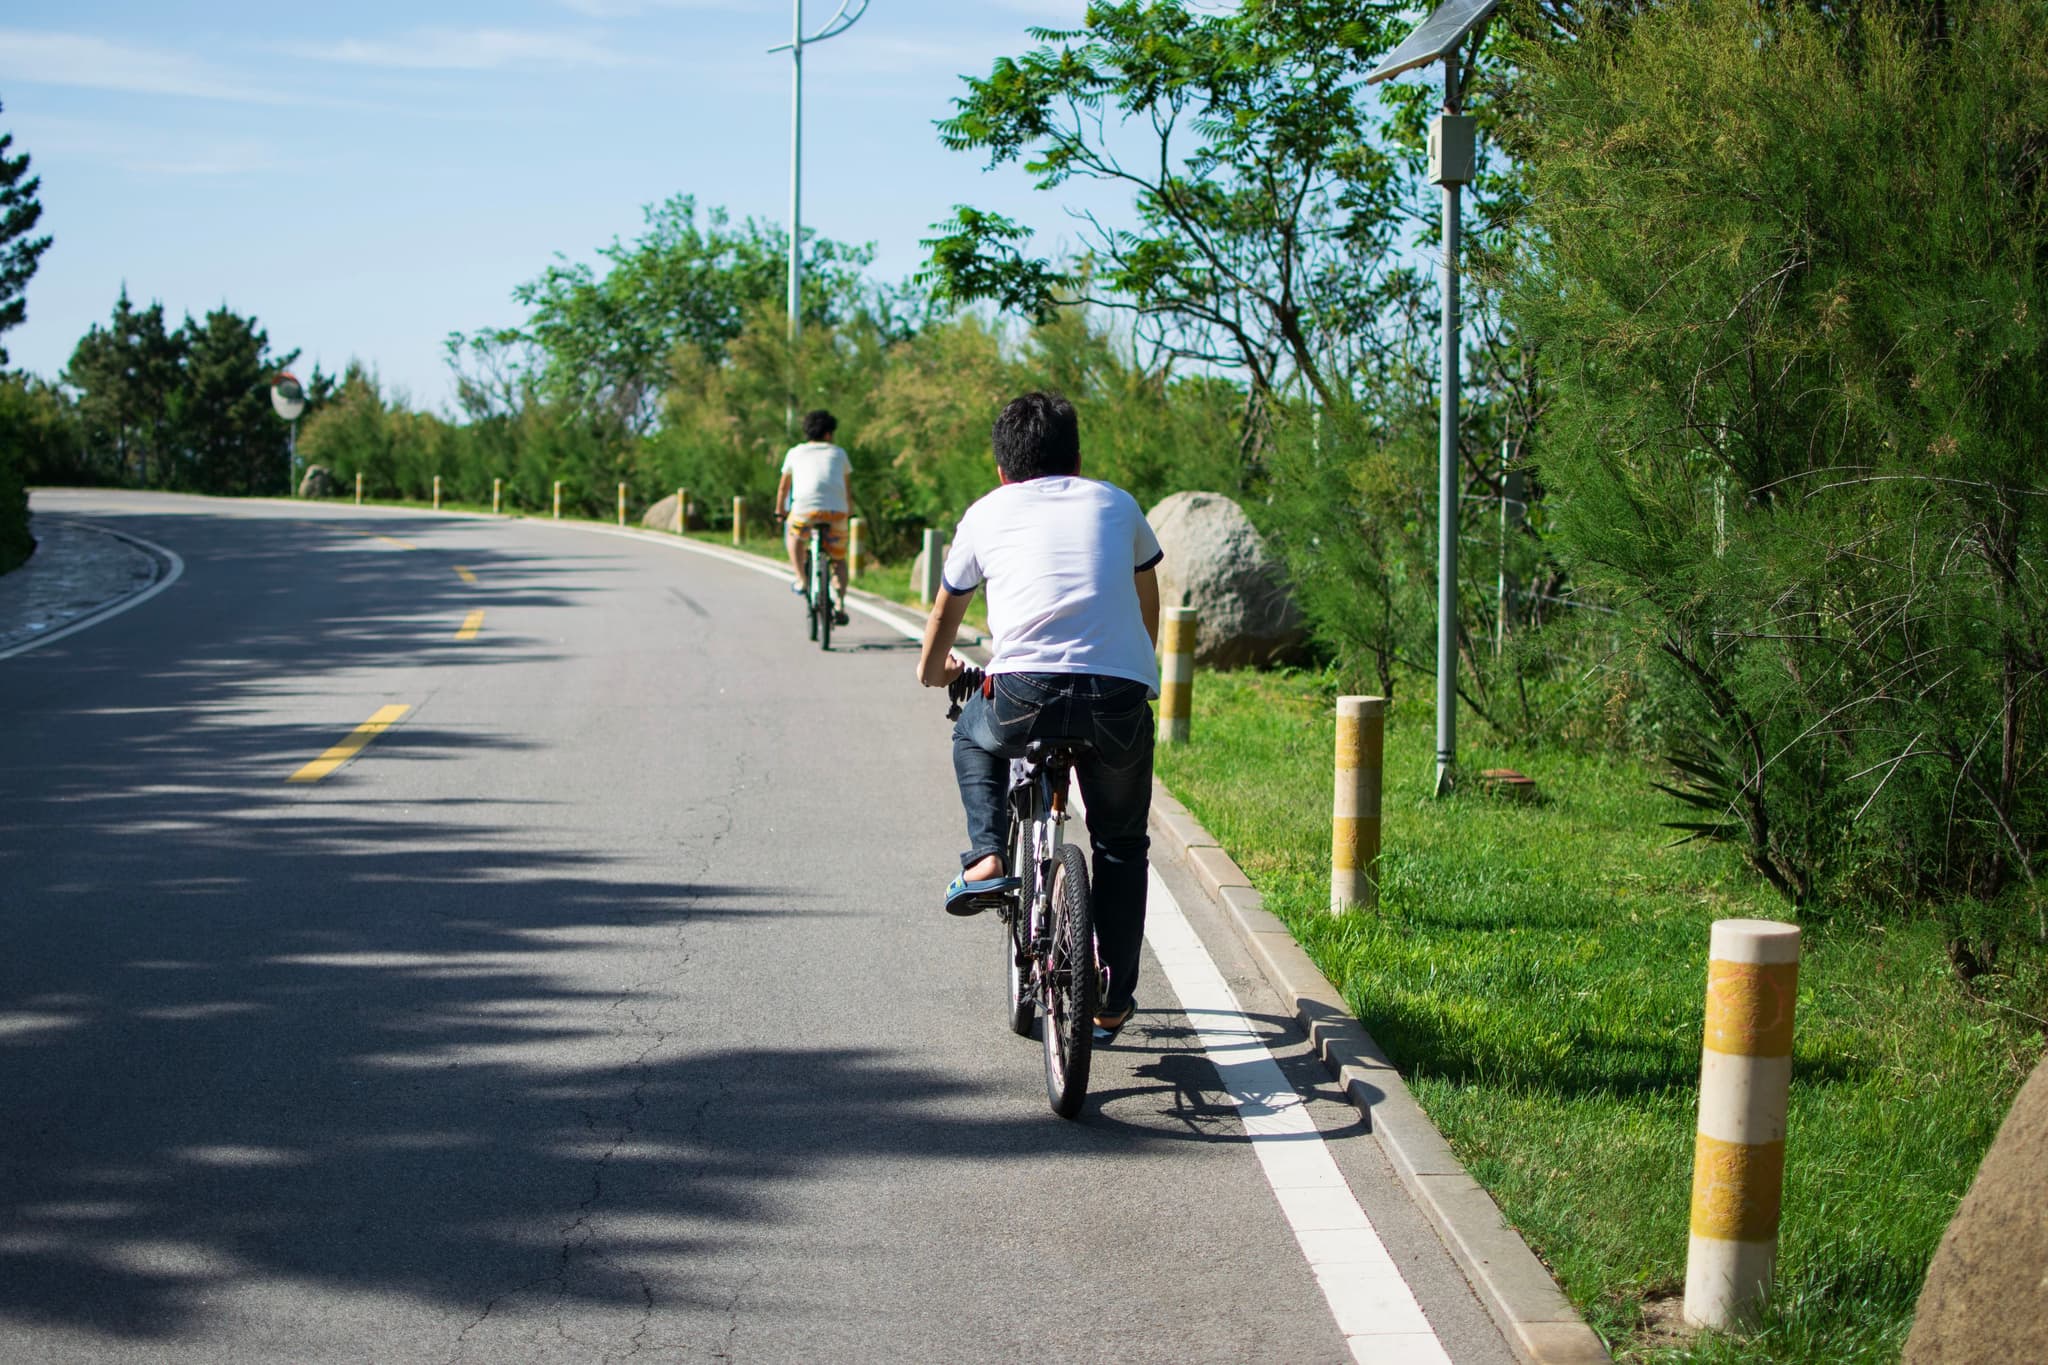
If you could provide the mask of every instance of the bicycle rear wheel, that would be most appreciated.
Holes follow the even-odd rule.
[[[1004,1015],[1009,1029],[1019,1036],[1030,1037],[1036,1006],[1031,994],[1030,921],[1035,894],[1036,868],[1032,857],[1031,825],[1012,811],[1011,869],[1020,880],[1014,907],[1002,914],[1003,926],[1004,979],[1007,987]]]
[[[1048,1098],[1055,1113],[1064,1118],[1075,1118],[1085,1100],[1091,1064],[1096,991],[1093,951],[1092,907],[1086,862],[1078,845],[1064,845],[1052,869],[1050,945],[1042,971],[1043,1020],[1042,1030]]]
[[[822,649],[829,651],[834,611],[831,588],[832,578],[831,562],[824,543],[824,537],[820,535],[813,540],[812,555],[814,566],[814,615],[816,634]]]

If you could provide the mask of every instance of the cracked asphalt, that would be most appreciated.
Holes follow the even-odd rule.
[[[1208,1062],[1155,966],[1140,988],[1140,1021],[1101,1059],[1084,1119],[1063,1123],[1046,1109],[1036,1047],[1002,1028],[993,925],[944,917],[938,899],[962,838],[941,698],[912,684],[910,643],[858,615],[827,656],[805,639],[798,603],[770,578],[654,543],[529,522],[123,493],[37,492],[37,508],[72,513],[177,551],[185,576],[139,609],[0,664],[0,927],[0,1361],[210,1362],[1349,1360],[1349,1353]],[[1245,963],[1218,947],[1218,962],[1315,1108],[1333,1151],[1456,1361],[1509,1359],[1462,1280]],[[286,780],[384,706],[411,708],[349,763],[317,783]]]

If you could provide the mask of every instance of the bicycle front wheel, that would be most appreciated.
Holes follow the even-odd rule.
[[[808,619],[809,638],[813,641],[817,641],[819,634],[819,619],[817,607],[816,558],[814,550],[807,553],[805,602]]]
[[[1086,1096],[1091,1060],[1097,991],[1094,964],[1092,907],[1086,863],[1079,846],[1063,845],[1052,868],[1050,945],[1042,969],[1043,1020],[1041,1025],[1048,1097],[1055,1114],[1070,1119],[1078,1115]]]

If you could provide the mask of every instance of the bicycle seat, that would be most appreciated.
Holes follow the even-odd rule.
[[[1070,760],[1093,751],[1092,741],[1082,738],[1032,740],[1025,745],[1024,758],[1030,762],[1042,762],[1055,757],[1062,757]]]

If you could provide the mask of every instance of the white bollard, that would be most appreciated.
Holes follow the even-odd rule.
[[[1743,1327],[1769,1292],[1774,1272],[1785,1163],[1785,1142],[1800,936],[1797,926],[1774,921],[1734,919],[1712,925],[1686,1284],[1683,1315],[1688,1325],[1723,1330]]]
[[[1188,743],[1191,731],[1191,697],[1198,614],[1193,607],[1169,607],[1162,610],[1160,646],[1161,652],[1161,676],[1157,731],[1157,742],[1171,745]]]
[[[939,532],[934,529],[925,529],[922,534],[922,567],[917,587],[919,602],[929,605],[936,599],[942,582],[941,546]]]
[[[1385,698],[1345,695],[1337,700],[1336,721],[1330,911],[1338,914],[1352,908],[1374,909],[1378,903],[1378,862],[1381,838],[1381,807]]]

